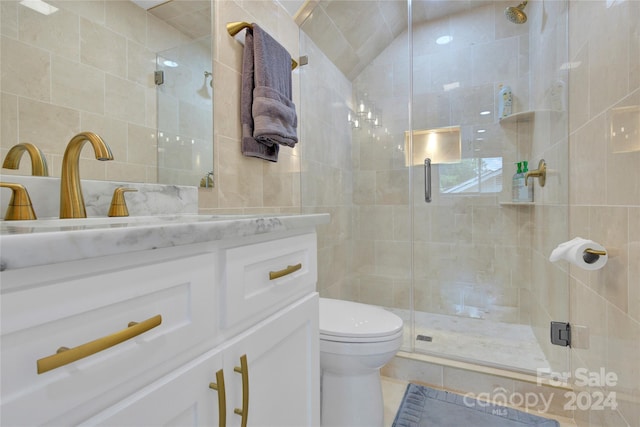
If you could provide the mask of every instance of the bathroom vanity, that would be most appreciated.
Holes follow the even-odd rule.
[[[181,215],[173,216],[22,221],[1,221],[0,253],[1,327],[1,425],[226,425],[319,426],[319,361],[316,226],[328,222],[328,215],[273,216],[223,216]]]

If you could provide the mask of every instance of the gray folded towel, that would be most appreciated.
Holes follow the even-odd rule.
[[[291,58],[287,51],[276,41],[256,24],[252,24],[253,30],[247,28],[243,57],[241,104],[242,142],[242,153],[247,156],[256,157],[275,162],[278,157],[279,145],[294,146],[298,141],[296,132],[297,118],[294,105],[292,101]]]

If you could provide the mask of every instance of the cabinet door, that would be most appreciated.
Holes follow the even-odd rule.
[[[0,345],[2,349],[0,364],[1,400],[0,425],[74,424],[110,406],[210,349],[215,332],[215,314],[211,307],[215,305],[216,253],[191,254],[176,250],[158,252],[154,259],[142,254],[146,261],[135,263],[128,268],[108,267],[95,274],[87,266],[107,262],[101,259],[65,265],[70,271],[68,275],[53,282],[42,284],[34,279],[35,285],[1,295]],[[59,347],[77,347],[97,341],[109,343],[104,350],[39,374],[37,361],[56,354]],[[112,335],[127,329],[129,322],[141,322],[161,315],[161,324],[117,345]],[[56,265],[46,269],[37,269],[42,276],[48,271],[57,272],[62,266]]]
[[[219,393],[223,393],[223,387],[218,386],[218,390],[211,388],[210,383],[217,383],[216,374],[222,367],[222,356],[218,349],[205,354],[139,391],[81,424],[83,426],[98,425],[121,426],[212,426],[223,425],[220,419],[219,404]]]
[[[234,409],[243,409],[243,396],[248,396],[247,425],[256,427],[319,426],[319,348],[318,325],[318,297],[315,293],[285,308],[275,315],[258,324],[232,341],[224,350],[224,371],[227,376],[228,385],[227,426],[240,426],[242,416],[235,414]],[[235,372],[234,368],[241,366],[240,362],[242,355],[246,355],[248,375],[248,390],[243,387],[242,373]]]

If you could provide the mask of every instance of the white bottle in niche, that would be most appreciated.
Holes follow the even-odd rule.
[[[498,117],[503,118],[508,116],[512,114],[512,106],[513,102],[511,89],[508,85],[504,85],[501,89],[499,93],[498,100]]]
[[[525,185],[524,180],[524,175],[522,171],[522,162],[516,163],[517,169],[516,173],[512,176],[512,202],[522,202],[521,198],[523,193],[523,189]]]

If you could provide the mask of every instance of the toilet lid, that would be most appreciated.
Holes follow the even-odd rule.
[[[403,320],[398,316],[388,311],[378,307],[348,301],[320,298],[320,314],[319,318],[320,334],[325,336],[363,338],[374,337],[384,337],[396,334],[403,328]]]

